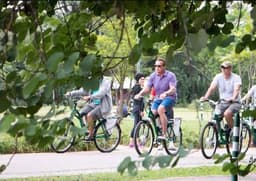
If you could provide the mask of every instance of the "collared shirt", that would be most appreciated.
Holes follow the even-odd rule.
[[[147,83],[147,86],[151,88],[154,87],[156,94],[156,98],[160,96],[163,93],[168,90],[169,90],[170,86],[174,86],[176,88],[177,81],[176,79],[176,75],[172,72],[168,71],[164,71],[166,72],[161,76],[154,72],[151,74]],[[175,99],[176,99],[177,95],[176,92],[175,94],[170,96],[171,97]]]

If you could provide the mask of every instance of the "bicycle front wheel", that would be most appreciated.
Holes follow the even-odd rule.
[[[179,150],[181,149],[182,141],[182,131],[180,127],[178,131],[174,131],[173,127],[168,125],[167,130],[168,139],[164,141],[164,145],[163,143],[165,149],[167,153],[167,154],[172,155],[174,156],[178,154]]]
[[[105,123],[103,120],[96,125],[94,135],[94,142],[97,149],[102,152],[111,152],[119,145],[121,138],[121,129],[119,124],[117,123],[113,126],[109,128],[107,128]]]
[[[71,129],[74,127],[74,123],[68,119],[63,123],[59,124],[58,129],[57,127],[57,132],[59,132],[59,133],[54,139],[51,145],[51,148],[57,153],[63,153],[67,151],[74,145],[75,141],[75,137],[72,133]]]
[[[214,155],[216,151],[217,147],[217,142],[218,138],[217,134],[217,130],[213,123],[207,123],[203,129],[201,133],[200,140],[201,151],[204,157],[208,159],[212,158]]]
[[[148,121],[143,121],[143,120],[139,122],[135,128],[134,133],[134,140],[136,152],[140,155],[149,155],[152,150],[153,146],[153,142],[154,138],[153,129],[151,125]]]

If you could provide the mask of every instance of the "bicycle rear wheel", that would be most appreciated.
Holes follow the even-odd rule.
[[[57,153],[63,153],[67,151],[74,145],[75,141],[75,137],[72,132],[71,130],[74,125],[74,123],[68,119],[66,119],[64,123],[58,124],[57,131],[59,133],[54,139],[51,145],[51,148]]]
[[[107,121],[101,121],[96,125],[94,133],[94,142],[97,149],[102,152],[111,152],[119,145],[121,138],[121,129],[119,124],[117,123],[115,124],[111,127],[107,128],[105,122]]]
[[[207,123],[203,129],[201,133],[200,140],[201,151],[204,157],[208,159],[209,159],[213,157],[216,151],[217,147],[217,141],[218,139],[217,130],[214,124],[212,123]]]
[[[153,129],[151,125],[148,121],[143,120],[139,122],[138,121],[136,128],[135,126],[134,135],[134,140],[136,152],[140,155],[148,155],[152,151],[154,138]]]
[[[167,153],[167,154],[175,156],[176,155],[177,155],[181,148],[182,142],[182,131],[180,127],[179,130],[179,131],[175,133],[175,132],[172,126],[168,126],[167,131],[168,139],[166,141],[165,140],[163,145],[165,149],[165,150]]]
[[[239,142],[239,152],[242,153],[246,153],[249,148],[251,141],[251,131],[248,125],[244,123],[242,125],[242,130],[240,131]],[[233,134],[233,130],[230,131],[229,139],[229,143],[227,147],[227,150],[229,154],[231,154],[233,142],[232,141]]]

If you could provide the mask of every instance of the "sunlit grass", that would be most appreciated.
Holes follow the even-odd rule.
[[[131,176],[126,172],[122,175],[116,172],[112,173],[102,173],[81,175],[67,176],[42,177],[29,178],[25,179],[10,179],[10,181],[21,181],[19,180],[28,181],[45,181],[43,180],[52,181],[111,181],[121,181],[119,180],[126,181],[138,181],[160,179],[164,178],[179,177],[195,176],[214,175],[226,175],[230,174],[222,171],[221,167],[213,166],[214,167],[210,167],[204,166],[206,167],[184,168],[169,168],[157,170],[140,170],[137,176]]]

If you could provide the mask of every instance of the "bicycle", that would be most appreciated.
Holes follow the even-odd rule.
[[[140,155],[149,155],[154,147],[158,147],[162,143],[163,146],[168,155],[177,155],[181,147],[182,143],[182,131],[180,126],[181,124],[181,118],[168,118],[167,129],[167,133],[168,137],[166,140],[158,139],[158,136],[162,135],[161,130],[161,128],[157,125],[159,116],[156,116],[152,113],[151,108],[151,101],[147,101],[148,109],[148,119],[144,119],[137,123],[134,133],[134,140],[136,152]]]
[[[245,111],[249,109],[249,106],[243,103],[242,104],[240,112],[241,116],[240,117],[240,136],[239,145],[240,153],[246,153],[250,146],[252,137],[252,132],[251,128],[252,120],[248,120],[246,116],[245,118],[244,115]],[[230,143],[229,147],[232,148],[232,140],[230,139]],[[231,130],[230,137],[231,138],[232,138],[233,132],[233,130]]]
[[[223,145],[227,146],[226,147],[227,153],[231,155],[232,144],[233,130],[229,129],[227,124],[223,122],[223,117],[216,114],[214,114],[214,112],[216,105],[220,102],[216,102],[212,100],[208,99],[209,100],[206,100],[209,104],[213,111],[211,120],[203,127],[200,137],[200,143],[201,151],[204,157],[208,159],[212,158],[214,155],[218,146]],[[239,145],[240,153],[246,153],[246,150],[247,152],[249,145],[245,143],[247,139],[251,139],[251,134],[250,130],[248,126],[243,120],[244,119],[240,119]],[[244,149],[242,149],[244,144]],[[221,100],[219,101],[223,101],[225,100]]]
[[[59,131],[61,133],[57,136],[56,136],[51,145],[51,147],[55,152],[59,153],[63,153],[68,151],[76,142],[77,135],[73,132],[79,127],[85,129],[85,134],[84,136],[88,135],[88,131],[87,126],[83,121],[82,117],[79,112],[77,108],[77,104],[81,97],[70,97],[70,99],[73,104],[69,119],[65,119],[65,124],[62,124]],[[93,136],[93,141],[97,149],[102,152],[112,152],[119,145],[121,138],[121,129],[119,124],[121,120],[121,117],[114,116],[114,117],[109,118],[113,120],[109,121],[105,120],[107,119],[100,119],[96,120],[94,125],[97,125],[94,127]],[[81,141],[83,140],[82,138]]]

